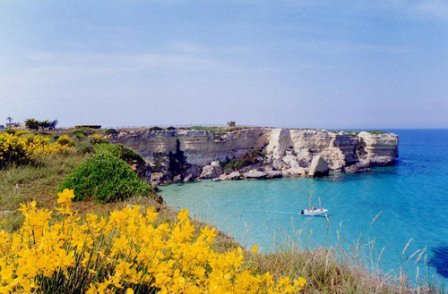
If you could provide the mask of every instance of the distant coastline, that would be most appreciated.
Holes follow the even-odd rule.
[[[380,131],[332,131],[312,129],[298,129],[259,127],[221,127],[193,126],[189,128],[179,127],[128,128],[117,129],[110,133],[111,142],[122,144],[134,150],[144,158],[147,163],[140,172],[147,175],[153,186],[173,182],[187,182],[199,179],[229,180],[308,176],[315,177],[327,176],[330,171],[339,171],[353,173],[367,171],[370,167],[394,164],[398,156],[398,145],[399,139],[396,134]]]

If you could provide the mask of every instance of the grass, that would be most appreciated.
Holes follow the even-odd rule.
[[[53,209],[56,205],[56,193],[57,187],[69,173],[78,167],[89,155],[74,154],[69,156],[64,156],[60,155],[46,158],[46,160],[33,165],[15,166],[4,169],[0,169],[0,227],[9,231],[16,229],[22,220],[17,210],[20,204],[29,201],[36,200],[38,207]],[[134,197],[126,201],[110,203],[99,205],[93,201],[82,201],[73,203],[74,209],[79,211],[81,215],[92,212],[105,215],[110,211],[131,204],[137,204],[146,206],[151,205],[161,205],[155,200],[157,195],[151,193],[150,197]]]
[[[304,291],[306,293],[440,293],[444,290],[433,289],[429,287],[416,289],[409,287],[404,280],[398,281],[386,276],[369,272],[361,265],[351,259],[340,259],[341,254],[335,249],[297,250],[298,245],[293,245],[288,248],[283,248],[271,253],[263,253],[255,254],[246,249],[247,263],[254,265],[260,273],[269,272],[275,277],[287,275],[292,278],[302,276],[306,278],[308,283]],[[76,153],[68,156],[60,155],[49,157],[32,165],[14,166],[4,169],[0,169],[0,228],[9,231],[16,230],[23,221],[17,210],[20,203],[33,200],[37,201],[39,207],[54,208],[56,204],[56,190],[59,183],[72,171],[91,155]],[[160,211],[161,221],[173,221],[177,213],[162,204],[156,195],[152,193],[151,197],[132,197],[124,201],[101,204],[91,201],[82,201],[73,203],[73,209],[79,212],[81,217],[93,212],[99,215],[107,215],[113,210],[122,208],[129,205],[154,206]],[[214,244],[216,250],[221,252],[239,246],[231,237],[220,232]],[[200,227],[206,225],[198,221],[194,221],[195,226]]]
[[[130,164],[132,163],[143,164],[145,163],[144,159],[141,156],[131,149],[121,144],[102,143],[100,144],[95,144],[93,147],[96,154],[108,154],[116,156]]]
[[[368,130],[370,131],[366,131],[371,134],[378,135],[384,134],[387,132],[380,130]]]
[[[234,126],[233,127],[227,126],[192,126],[186,129],[188,129],[206,131],[213,132],[215,133],[232,131],[243,128]]]
[[[255,255],[251,255],[250,259],[255,265],[261,273],[268,271],[275,276],[280,276],[280,275],[293,277],[304,276],[307,280],[307,286],[304,293],[421,293],[430,294],[443,293],[447,293],[444,287],[439,288],[426,281],[411,285],[407,277],[403,275],[397,277],[385,274],[378,268],[374,271],[368,271],[361,257],[354,253],[350,253],[340,247],[332,248],[320,248],[312,250],[298,250],[297,244],[293,244],[288,248],[279,249],[273,253]]]
[[[51,204],[54,204],[52,200],[48,195],[55,195],[57,185],[63,180],[67,173],[77,167],[86,157],[85,155],[74,154],[70,156],[60,156],[48,157],[45,161],[27,165],[19,166],[14,166],[6,169],[0,170],[0,206],[4,210],[10,210],[18,208],[19,203],[33,199],[37,201],[39,206],[47,207]]]
[[[72,156],[57,156],[49,158],[43,162],[20,166],[14,166],[4,169],[0,169],[0,208],[2,221],[0,226],[8,230],[13,230],[17,228],[21,221],[21,217],[17,210],[19,208],[19,204],[27,201],[36,200],[40,207],[45,207],[52,208],[55,204],[56,187],[63,179],[68,172],[77,166],[84,159],[84,155],[73,154]]]
[[[57,188],[67,175],[74,170],[91,155],[73,154],[69,156],[62,155],[47,157],[44,161],[31,165],[13,166],[4,169],[0,169],[0,228],[10,232],[19,228],[23,220],[22,216],[17,210],[21,203],[36,200],[38,207],[52,209],[56,206],[57,192]],[[174,222],[177,212],[170,209],[164,205],[161,198],[157,195],[151,192],[150,196],[137,196],[121,201],[99,204],[92,200],[73,202],[73,210],[78,212],[81,218],[90,213],[95,213],[101,216],[107,216],[111,211],[123,208],[130,205],[138,205],[144,207],[154,206],[160,212],[160,221]],[[231,237],[219,232],[214,245],[217,251],[222,252],[240,246]],[[200,228],[206,225],[204,223],[193,221],[196,227]]]
[[[275,276],[279,276],[283,275],[293,277],[302,276],[306,277],[307,281],[306,293],[413,293],[416,291],[410,288],[405,284],[401,285],[385,277],[368,272],[362,267],[356,266],[351,263],[341,261],[334,249],[320,249],[300,251],[293,249],[283,249],[276,252],[254,256],[251,259],[260,272],[269,272]]]
[[[83,154],[75,153],[68,156],[60,155],[50,156],[39,162],[32,164],[17,166],[11,166],[4,169],[0,169],[0,229],[4,229],[10,231],[17,229],[20,225],[22,221],[21,215],[17,210],[21,203],[36,200],[38,207],[52,209],[56,206],[56,201],[57,187],[65,178],[69,174],[78,167],[88,158],[92,156],[91,154]],[[96,213],[99,215],[107,215],[110,211],[123,208],[129,205],[139,205],[144,207],[155,206],[161,212],[162,218],[173,221],[178,213],[164,206],[161,200],[157,194],[152,193],[147,197],[136,196],[122,201],[99,204],[92,200],[81,201],[73,203],[73,209],[79,212],[81,217],[88,213]],[[220,233],[216,241],[217,248],[223,250],[233,247],[237,245],[231,237]],[[194,222],[198,227],[205,225],[199,222]]]

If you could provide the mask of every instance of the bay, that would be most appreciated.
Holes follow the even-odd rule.
[[[359,251],[366,268],[397,276],[402,269],[412,282],[430,281],[439,284],[448,282],[448,130],[390,130],[400,135],[399,160],[395,166],[375,168],[366,173],[354,174],[332,173],[329,177],[320,179],[302,178],[287,178],[271,180],[256,180],[221,182],[204,181],[190,184],[164,186],[161,194],[169,206],[176,208],[188,208],[193,217],[212,224],[232,236],[244,246],[258,245],[266,252],[281,249],[293,245],[301,248],[342,247],[348,252]],[[319,202],[331,212],[329,217],[306,217],[299,214],[300,210],[309,206],[310,193],[315,207]],[[403,248],[410,242],[405,252]]]

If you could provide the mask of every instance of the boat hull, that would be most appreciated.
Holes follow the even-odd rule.
[[[328,209],[320,208],[318,209],[305,209],[300,212],[302,215],[311,216],[326,216],[328,213]]]

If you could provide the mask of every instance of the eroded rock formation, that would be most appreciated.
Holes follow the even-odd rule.
[[[219,132],[187,129],[122,129],[111,136],[112,142],[124,144],[139,153],[147,162],[156,176],[151,177],[151,181],[168,182],[174,179],[191,181],[196,178],[219,178],[223,179],[244,177],[249,178],[264,178],[284,176],[326,175],[331,170],[357,172],[373,166],[392,164],[398,156],[398,136],[391,133],[379,133],[362,132],[358,133],[336,132],[322,130],[248,127]],[[233,172],[239,172],[239,176],[227,177]],[[314,158],[315,166],[311,166]]]

